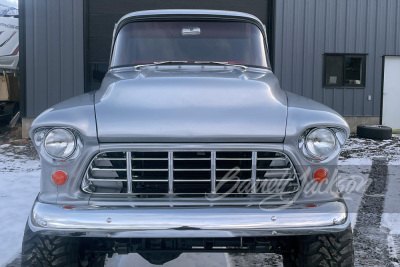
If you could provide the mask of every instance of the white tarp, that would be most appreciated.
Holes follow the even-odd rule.
[[[0,15],[1,17],[7,15],[13,16],[14,15],[18,15],[18,9],[0,4]]]
[[[7,15],[8,16],[17,16],[18,14],[18,0],[0,0],[0,17]]]

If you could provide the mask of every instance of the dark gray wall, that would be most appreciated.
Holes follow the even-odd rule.
[[[275,67],[275,72],[281,83],[283,89],[308,97],[325,104],[333,108],[344,116],[379,116],[381,111],[382,71],[382,55],[400,55],[400,0],[276,0]],[[364,89],[337,88],[329,89],[323,88],[323,53],[366,53],[366,85]],[[368,101],[368,95],[372,95],[372,101]]]
[[[25,51],[26,63],[25,67],[26,77],[25,98],[26,117],[35,117],[49,107],[61,101],[84,92],[84,61],[83,18],[83,0],[23,0],[23,5],[25,17]]]
[[[400,0],[276,0],[276,21],[274,47],[275,72],[281,82],[283,89],[309,97],[326,104],[346,116],[379,116],[381,108],[382,55],[400,55]],[[224,9],[240,10],[254,14],[263,20],[268,21],[267,0],[253,0],[249,1],[235,0],[216,1],[212,0],[187,2],[182,0],[146,0],[136,1],[120,0],[116,1],[96,0],[20,0],[24,6],[25,24],[26,88],[21,89],[26,93],[26,117],[35,117],[48,107],[63,100],[84,92],[84,46],[94,53],[88,53],[88,64],[107,61],[110,48],[112,25],[122,14],[135,10],[154,8],[186,8],[195,7],[223,9],[229,2],[229,8]],[[326,89],[322,87],[323,71],[323,53],[367,53],[367,72],[366,87],[362,89]],[[97,26],[87,32],[88,43],[84,37],[84,13],[89,13],[86,23]],[[368,95],[372,95],[372,101],[368,101]],[[165,4],[174,2],[176,6]],[[85,69],[89,75],[91,70]]]

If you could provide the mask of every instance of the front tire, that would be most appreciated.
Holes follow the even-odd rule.
[[[354,267],[354,258],[353,235],[350,227],[343,232],[320,235],[300,236],[296,238],[297,244],[296,248],[293,248],[291,255],[286,255],[286,260],[291,257],[292,263],[284,266],[299,266],[303,267],[316,266],[326,266],[349,267]]]
[[[36,234],[30,230],[29,226],[26,225],[22,246],[22,256],[21,265],[22,267],[29,266],[64,266],[79,267],[83,266],[92,267],[97,267],[104,266],[105,258],[105,254],[91,252],[86,250],[89,246],[82,245],[82,243],[79,238],[61,237],[57,236],[43,235]]]

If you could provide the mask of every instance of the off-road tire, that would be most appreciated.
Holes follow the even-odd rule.
[[[378,125],[358,125],[357,128],[357,134],[359,137],[366,138],[382,140],[391,139],[392,135],[392,128],[386,126]]]
[[[333,233],[322,235],[318,235],[300,236],[296,238],[297,247],[293,248],[291,251],[291,255],[284,255],[284,260],[285,266],[314,267],[314,266],[345,267],[354,267],[354,256],[353,237],[351,228],[349,226],[345,231],[337,233]]]
[[[83,266],[92,267],[97,267],[104,266],[105,256],[98,253],[91,253],[83,250],[79,238],[62,237],[56,236],[34,234],[30,229],[28,225],[26,225],[22,246],[22,254],[21,265],[22,267],[29,266],[41,267],[42,266],[62,266],[79,267]]]

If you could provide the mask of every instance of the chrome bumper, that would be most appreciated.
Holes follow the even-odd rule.
[[[308,208],[304,205],[293,205],[284,209],[261,210],[258,206],[252,207],[166,207],[143,208],[126,206],[122,207],[77,206],[72,209],[66,209],[62,205],[47,204],[36,201],[33,207],[29,220],[29,225],[32,231],[42,234],[65,236],[105,237],[116,238],[207,238],[298,235],[320,234],[330,232],[339,232],[345,230],[350,224],[345,203],[339,201],[320,204],[318,207]]]

